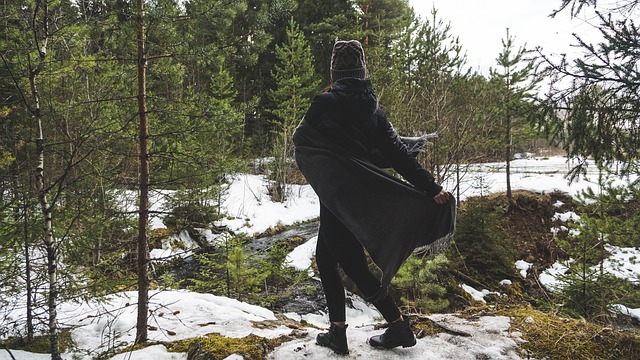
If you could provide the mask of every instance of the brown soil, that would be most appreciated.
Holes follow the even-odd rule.
[[[557,245],[551,229],[565,224],[558,220],[553,220],[555,213],[562,213],[575,210],[576,205],[572,197],[564,192],[540,193],[522,190],[513,191],[513,201],[509,202],[504,193],[500,193],[491,195],[491,202],[509,209],[505,229],[514,242],[515,260],[524,260],[532,264],[523,283],[526,293],[533,298],[547,298],[547,294],[538,280],[538,274],[560,259],[567,259],[566,253]],[[566,236],[566,232],[560,232],[557,236]]]

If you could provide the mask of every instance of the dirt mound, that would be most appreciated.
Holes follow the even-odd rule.
[[[507,229],[515,242],[515,250],[516,260],[521,259],[533,264],[533,268],[547,268],[558,260],[565,258],[565,254],[556,244],[551,229],[557,225],[552,218],[558,212],[564,212],[576,209],[573,200],[567,193],[555,192],[548,194],[543,194],[522,190],[513,192],[513,202],[509,208],[508,215]]]
[[[567,257],[563,250],[557,245],[551,229],[560,226],[559,220],[554,220],[554,214],[575,210],[576,205],[572,197],[564,192],[539,193],[523,190],[513,191],[512,201],[510,203],[504,193],[497,193],[490,196],[489,202],[507,209],[507,219],[501,224],[513,243],[514,261],[523,260],[531,264],[527,277],[524,281],[525,290],[532,298],[539,298],[546,297],[546,292],[538,281],[538,274],[560,259],[566,259]]]

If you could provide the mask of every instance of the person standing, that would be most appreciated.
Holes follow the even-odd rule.
[[[408,317],[403,316],[387,290],[392,278],[410,254],[418,249],[425,251],[436,251],[445,246],[453,235],[455,224],[455,198],[436,183],[432,174],[419,165],[412,152],[387,119],[386,115],[379,107],[377,98],[366,75],[365,53],[358,40],[338,41],[334,44],[331,61],[331,86],[315,97],[303,120],[294,132],[293,139],[296,149],[296,161],[299,168],[320,199],[320,223],[316,252],[316,260],[328,308],[330,323],[328,332],[317,334],[317,344],[330,348],[338,354],[348,354],[345,292],[339,269],[352,279],[364,297],[376,307],[389,325],[384,333],[370,338],[367,342],[372,346],[386,349],[415,346],[416,342]],[[365,250],[383,273],[381,279],[369,270]],[[396,178],[381,168],[389,165],[407,181]]]

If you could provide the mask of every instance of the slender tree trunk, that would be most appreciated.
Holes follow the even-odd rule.
[[[229,270],[229,266],[225,265],[225,272],[227,288],[227,297],[231,299],[231,285],[232,287],[231,279],[231,275]],[[229,246],[229,241],[227,238],[225,241],[225,252],[226,250],[225,257],[225,264],[229,262],[230,257],[229,252],[230,251]]]
[[[509,200],[512,200],[511,177],[510,161],[512,144],[511,135],[511,118],[510,114],[507,114],[506,137],[506,149],[505,153],[506,167],[506,195]]]
[[[506,166],[505,170],[506,176],[506,195],[511,205],[512,196],[511,181],[511,171],[510,166],[512,142],[511,128],[512,124],[511,103],[512,84],[511,83],[511,68],[509,65],[506,72],[508,75],[506,79],[506,93],[505,97],[507,106],[506,111],[506,122],[505,157]],[[508,31],[507,34],[508,37]]]
[[[454,152],[455,166],[455,175],[456,183],[455,187],[456,191],[456,199],[460,199],[460,188],[461,174],[460,170],[461,164],[461,157],[462,157],[460,149],[462,140],[461,139],[462,137],[459,125],[460,125],[460,120],[456,117],[454,124],[455,135],[456,143],[455,145],[456,149]]]
[[[59,343],[56,320],[57,318],[57,298],[58,294],[57,277],[57,247],[53,235],[52,206],[48,201],[47,196],[47,192],[44,186],[44,144],[40,112],[36,107],[36,125],[38,137],[36,141],[37,147],[36,186],[37,186],[39,202],[44,218],[44,242],[47,254],[47,269],[49,284],[48,304],[49,318],[49,336],[51,352],[53,360],[61,360],[59,349]]]
[[[605,245],[605,239],[602,231],[597,231],[599,235],[598,236],[598,244],[597,246],[600,254],[599,267],[599,272],[598,277],[601,281],[604,277],[604,261],[607,257],[607,253]],[[598,289],[600,293],[600,310],[603,314],[607,314],[607,305],[608,301],[606,297],[606,290],[599,286],[598,285]],[[598,166],[599,170],[599,176],[598,183],[601,184],[599,191],[599,198],[602,199],[603,197],[603,185],[605,181],[604,178],[603,167],[603,163]],[[599,211],[601,220],[606,218],[605,211],[605,206],[599,206]]]
[[[369,37],[368,33],[369,27],[369,18],[370,14],[369,11],[370,5],[366,3],[364,10],[364,30],[365,37],[363,43],[365,47],[369,45]]]
[[[24,203],[23,208],[23,233],[24,243],[25,269],[26,304],[27,337],[27,343],[31,343],[34,335],[33,314],[33,287],[31,279],[31,261],[29,249],[30,249],[29,232],[29,226],[28,205],[26,197],[23,200]]]
[[[49,285],[48,301],[49,323],[49,332],[50,348],[52,360],[61,360],[59,349],[59,341],[56,322],[57,316],[57,298],[58,294],[57,277],[57,247],[53,235],[52,207],[47,198],[47,190],[44,184],[44,141],[42,123],[42,117],[40,105],[40,100],[36,82],[38,70],[31,71],[30,80],[31,90],[35,105],[34,112],[36,131],[36,155],[37,163],[35,171],[36,186],[41,210],[44,218],[44,242],[47,254],[47,269]],[[40,50],[40,62],[44,62],[45,50]]]
[[[34,336],[33,317],[32,290],[31,274],[29,233],[28,220],[28,209],[26,195],[19,199],[19,183],[18,179],[19,169],[15,168],[16,173],[13,176],[13,192],[15,208],[14,217],[16,225],[22,222],[21,234],[23,238],[23,249],[25,265],[25,275],[26,305],[27,344],[30,344]]]
[[[31,93],[34,103],[33,112],[36,134],[36,160],[35,179],[39,202],[44,220],[43,228],[44,242],[47,255],[47,268],[49,287],[48,294],[49,336],[51,356],[51,360],[62,360],[59,349],[59,338],[57,328],[57,299],[58,295],[57,272],[57,247],[53,234],[53,226],[52,217],[53,205],[49,203],[47,196],[48,189],[45,187],[44,174],[45,155],[40,96],[37,85],[37,78],[45,63],[46,58],[48,35],[48,5],[47,1],[37,3],[36,12],[40,7],[43,13],[42,20],[44,40],[40,43],[35,30],[36,24],[31,24],[34,28],[34,39],[38,47],[39,56],[35,67],[30,66],[29,80]],[[35,20],[37,14],[33,14]]]
[[[16,161],[14,166],[12,166],[12,186],[13,202],[15,207],[14,214],[14,218],[16,226],[22,222],[21,230],[17,230],[22,232],[25,269],[26,308],[27,336],[27,344],[30,344],[34,337],[33,317],[32,290],[31,274],[29,230],[28,221],[28,201],[26,193],[26,189],[20,192],[20,185],[19,176],[21,169],[18,161]],[[19,140],[17,132],[15,132],[13,122],[11,128],[14,133],[13,154],[14,159],[18,158],[17,152]],[[19,235],[16,232],[16,237]]]
[[[138,63],[137,67],[138,87],[139,135],[139,184],[140,188],[139,201],[139,233],[137,246],[138,303],[136,343],[142,343],[147,341],[148,337],[147,327],[148,309],[149,278],[148,271],[149,259],[148,236],[147,232],[149,212],[149,180],[148,134],[146,92],[146,64],[144,24],[144,0],[137,0],[137,8],[138,32],[137,37]]]

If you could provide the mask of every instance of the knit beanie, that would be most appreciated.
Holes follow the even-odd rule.
[[[366,68],[364,51],[359,41],[355,40],[351,40],[349,41],[338,41],[334,44],[331,61],[331,81],[334,82],[340,79],[352,77],[362,79],[364,79],[366,74]]]

